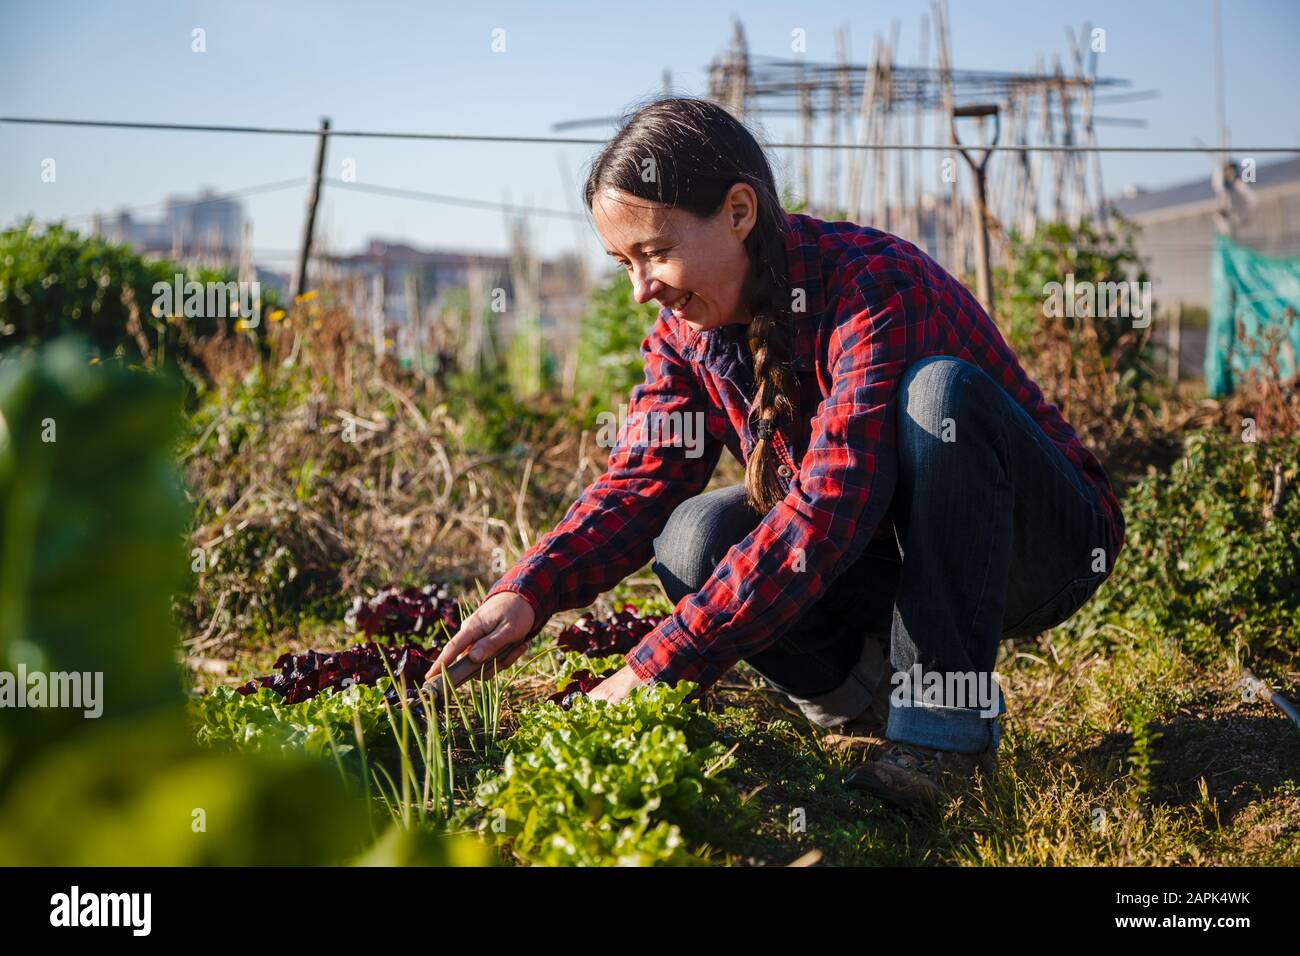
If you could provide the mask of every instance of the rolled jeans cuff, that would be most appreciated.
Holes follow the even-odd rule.
[[[882,722],[887,714],[887,697],[891,670],[879,640],[869,637],[864,642],[861,657],[840,686],[826,693],[809,698],[802,698],[786,693],[788,697],[811,722],[827,729],[838,727],[863,716],[871,709]]]
[[[885,735],[890,741],[961,753],[973,753],[996,750],[1000,743],[1000,729],[998,716],[985,716],[982,709],[913,702],[903,705],[891,697]],[[998,693],[998,715],[1006,712],[1005,696]]]

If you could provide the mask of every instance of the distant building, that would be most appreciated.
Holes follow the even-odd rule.
[[[242,205],[239,201],[220,197],[211,190],[204,190],[194,197],[171,196],[167,198],[161,218],[151,220],[137,219],[127,210],[94,217],[92,232],[112,242],[128,246],[147,259],[169,259],[183,266],[236,271],[240,268],[241,245],[245,222]],[[283,300],[289,296],[289,278],[287,274],[252,263],[255,278],[263,290],[274,289]]]
[[[407,244],[379,239],[370,239],[364,252],[328,257],[332,273],[343,279],[362,279],[370,288],[377,278],[382,278],[384,293],[384,312],[386,321],[406,325],[406,285],[409,274],[416,277],[421,301],[436,302],[447,290],[468,288],[472,268],[479,270],[487,288],[501,287],[510,292],[509,279],[510,264],[508,256],[439,250],[419,250]]]
[[[1153,299],[1164,309],[1178,303],[1208,309],[1210,294],[1210,257],[1220,203],[1208,166],[1205,178],[1155,190],[1132,189],[1112,202],[1121,214],[1142,227],[1136,245],[1151,275]],[[1255,202],[1250,202],[1237,190],[1231,191],[1234,240],[1267,256],[1300,256],[1300,158],[1255,166],[1255,182],[1244,186]]]
[[[211,190],[205,190],[195,197],[171,196],[166,201],[162,218],[157,220],[137,220],[127,211],[96,218],[96,231],[111,241],[128,245],[143,254],[168,255],[191,261],[203,260],[209,263],[230,266],[238,264],[243,222],[242,204],[235,200],[220,197]]]
[[[504,344],[513,336],[518,300],[511,255],[433,249],[425,251],[403,243],[371,238],[364,252],[348,255],[320,256],[331,276],[345,282],[352,279],[365,290],[364,296],[372,296],[382,280],[383,323],[394,330],[399,348],[405,355],[411,352],[412,324],[408,315],[407,277],[415,276],[420,308],[427,320],[431,307],[435,315],[448,293],[476,288],[482,308],[492,308],[496,290],[501,290],[503,309],[496,320],[496,333]],[[566,351],[573,345],[586,301],[577,259],[568,255],[536,264],[538,322],[542,335],[554,351]],[[357,320],[368,321],[358,307]]]

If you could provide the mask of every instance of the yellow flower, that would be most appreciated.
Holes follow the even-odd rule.
[[[314,301],[318,296],[317,290],[311,290],[295,297],[295,301],[299,303]]]
[[[269,316],[269,321],[273,322],[277,322],[284,318],[285,314],[285,310],[281,309],[274,309]]]
[[[236,332],[246,331],[251,327],[245,319],[239,318],[234,322],[234,328]]]

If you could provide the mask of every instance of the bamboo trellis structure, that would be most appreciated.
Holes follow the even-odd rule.
[[[789,168],[797,171],[798,195],[808,213],[826,218],[847,218],[900,234],[920,244],[950,268],[969,269],[976,227],[972,183],[957,154],[908,149],[919,144],[952,144],[948,118],[956,108],[978,104],[998,107],[1005,143],[1025,147],[1040,145],[1066,147],[1065,151],[997,153],[990,165],[988,229],[996,256],[1006,258],[1009,233],[1031,234],[1040,221],[1050,219],[1076,225],[1084,219],[1103,221],[1106,215],[1099,155],[1069,151],[1070,146],[1095,147],[1097,124],[1141,125],[1140,121],[1095,116],[1095,105],[1126,98],[1097,94],[1128,85],[1124,80],[1097,76],[1095,52],[1089,55],[1090,26],[1066,32],[1072,69],[1068,72],[1057,55],[1049,72],[1042,57],[1031,73],[960,69],[952,62],[945,2],[934,0],[931,20],[923,17],[918,62],[902,63],[895,20],[887,37],[876,37],[869,62],[853,62],[846,27],[836,32],[834,61],[750,54],[742,27],[737,22],[728,48],[709,65],[708,96],[757,129],[768,119],[797,116],[800,142],[831,144],[827,151],[805,148]],[[848,144],[882,146],[886,149],[846,149]],[[930,54],[931,21],[934,35],[933,63]]]

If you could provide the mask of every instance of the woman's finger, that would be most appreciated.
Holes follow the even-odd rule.
[[[458,658],[463,651],[493,629],[492,624],[483,617],[471,615],[438,655],[428,672],[429,677],[436,676],[440,671]]]
[[[519,641],[523,635],[517,627],[511,626],[510,622],[504,621],[491,634],[487,635],[475,644],[470,652],[471,659],[481,663],[489,660],[510,645]]]

